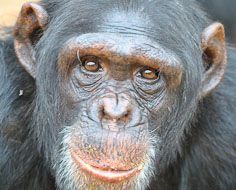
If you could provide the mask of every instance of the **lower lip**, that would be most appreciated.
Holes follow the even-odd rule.
[[[80,168],[82,170],[88,174],[89,174],[102,181],[110,183],[118,183],[129,179],[133,177],[141,171],[143,167],[141,166],[137,168],[131,169],[133,170],[123,171],[116,171],[112,170],[110,171],[106,170],[102,170],[98,168],[92,166],[86,163],[72,150],[71,149],[71,154],[73,159],[75,162]]]

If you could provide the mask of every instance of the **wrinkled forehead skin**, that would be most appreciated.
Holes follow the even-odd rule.
[[[121,0],[117,1],[112,0],[108,2],[99,0],[95,1],[90,0],[86,1],[71,0],[69,1],[62,1],[57,8],[51,14],[51,24],[49,27],[49,31],[51,35],[56,36],[62,40],[60,43],[64,42],[62,36],[81,35],[79,34],[98,32],[107,32],[117,34],[133,35],[149,37],[153,41],[160,43],[172,50],[189,50],[190,47],[196,48],[199,46],[200,42],[201,33],[208,24],[208,20],[206,20],[204,14],[195,15],[191,14],[193,11],[193,1],[184,1],[178,4],[178,10],[176,7],[176,2],[174,1],[154,0],[156,1],[130,0],[129,2]],[[199,27],[199,22],[204,24]],[[57,30],[55,31],[55,26]]]

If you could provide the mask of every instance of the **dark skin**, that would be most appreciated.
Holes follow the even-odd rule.
[[[236,102],[232,95],[236,88],[232,73],[226,73],[227,57],[224,28],[221,23],[209,21],[195,2],[169,1],[131,1],[59,1],[44,1],[39,4],[29,3],[24,4],[13,29],[14,36],[0,41],[0,82],[0,106],[0,154],[4,156],[0,160],[0,189],[53,189],[74,190],[78,189],[99,190],[115,190],[178,189],[182,190],[197,189],[231,189],[235,187],[236,166],[235,159],[235,124]],[[231,64],[236,57],[229,48],[228,60]],[[230,72],[236,69],[230,65]],[[226,81],[222,81],[226,74]]]

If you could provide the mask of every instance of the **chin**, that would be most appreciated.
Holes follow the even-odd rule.
[[[63,137],[61,146],[57,148],[54,167],[53,166],[56,177],[56,182],[58,189],[63,190],[121,190],[143,190],[147,189],[152,179],[155,175],[154,171],[155,169],[155,161],[156,148],[150,147],[148,152],[147,157],[144,163],[138,167],[128,170],[119,171],[115,170],[111,170],[101,169],[93,166],[87,163],[79,157],[75,150],[70,146],[72,141],[72,135],[68,134],[68,130],[67,132],[62,133],[67,135]]]

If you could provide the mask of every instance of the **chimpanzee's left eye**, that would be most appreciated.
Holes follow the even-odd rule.
[[[154,80],[159,78],[160,71],[157,69],[150,68],[146,68],[142,70],[141,69],[140,73],[142,77],[142,78],[150,80]]]
[[[100,59],[94,56],[85,56],[81,58],[81,62],[83,67],[86,71],[93,72],[97,72],[102,70],[101,64],[100,63]]]

